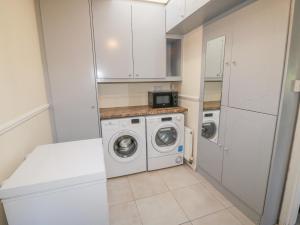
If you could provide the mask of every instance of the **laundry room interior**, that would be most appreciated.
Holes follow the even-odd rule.
[[[299,105],[300,75],[300,1],[295,0],[7,0],[0,0],[0,119],[0,225],[300,225],[300,109]]]

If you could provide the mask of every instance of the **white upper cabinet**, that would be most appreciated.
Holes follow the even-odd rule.
[[[133,78],[133,72],[132,49],[131,10],[131,2],[122,0],[93,0],[93,16],[94,28],[95,44],[97,67],[97,78]]]
[[[166,8],[166,30],[167,32],[171,30],[172,28],[178,24],[184,19],[185,15],[185,1],[187,0],[170,0],[167,5]]]
[[[222,81],[224,64],[225,47],[225,43],[226,37],[222,36],[217,38],[207,41],[206,46],[206,52],[205,57],[206,55],[205,62],[205,80],[218,80]]]
[[[188,16],[195,12],[196,11],[210,1],[211,0],[186,0],[186,16]]]
[[[164,5],[159,4],[134,1],[132,7],[132,19],[133,41],[134,76],[136,78],[164,78],[166,75],[166,48],[165,25],[165,9]]]

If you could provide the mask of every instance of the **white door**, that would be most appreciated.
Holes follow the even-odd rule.
[[[200,8],[202,7],[211,0],[186,0],[186,17],[190,15],[196,11]]]
[[[164,5],[160,4],[142,2],[134,1],[132,7],[132,19],[133,41],[134,76],[136,78],[164,78],[166,75],[166,49],[165,26],[165,9]]]
[[[224,64],[225,46],[226,36],[222,36],[211,40],[206,41],[205,67],[205,80],[217,80],[222,81],[223,79]]]
[[[226,110],[226,126],[225,141],[223,165],[222,183],[226,188],[243,201],[260,215],[262,216],[264,204],[272,153],[276,122],[277,117],[275,116],[227,107]]]
[[[99,137],[99,125],[97,101],[96,84],[94,69],[89,8],[89,4],[88,0],[44,0],[40,1],[47,63],[49,77],[57,140],[59,142],[96,138]]]
[[[187,0],[170,0],[167,5],[166,8],[166,31],[169,32],[169,31],[183,20],[185,16],[185,1]]]
[[[97,78],[133,78],[132,45],[131,15],[131,1],[119,0],[93,0],[93,17],[94,27],[95,43],[97,67]]]
[[[282,78],[284,66],[286,44],[289,14],[290,1],[274,0],[268,0],[264,1],[258,1],[238,11],[233,18],[233,35],[232,56],[229,97],[229,106],[244,109],[271,114],[277,115],[281,91]]]

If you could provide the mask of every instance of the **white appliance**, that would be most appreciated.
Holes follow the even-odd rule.
[[[68,225],[99,224],[108,225],[108,211],[105,168],[104,161],[102,143],[101,139],[94,139],[90,140],[39,146],[30,154],[26,158],[14,173],[5,181],[0,189],[0,197],[2,200],[9,225]]]
[[[183,164],[184,146],[184,114],[171,114],[169,115],[164,115],[152,116],[146,117],[147,131],[147,141],[148,163],[148,170],[154,170]]]
[[[105,161],[107,173],[107,177],[114,177],[146,171],[147,170],[146,151],[146,134],[145,117],[136,117],[134,118],[126,118],[118,119],[102,120],[101,123],[103,140]]]
[[[202,136],[206,138],[215,143],[219,142],[218,141],[218,138],[220,114],[220,110],[209,110],[203,112],[203,117],[202,132]]]

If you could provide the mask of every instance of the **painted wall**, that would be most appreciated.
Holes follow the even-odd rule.
[[[121,83],[117,84],[98,84],[99,102],[100,108],[115,107],[129,106],[144,105],[148,105],[148,91],[157,90],[177,90],[177,84],[175,83]]]
[[[41,58],[35,10],[34,0],[0,0],[0,97],[1,106],[0,115],[0,128],[6,127],[6,125],[27,113],[41,106],[47,106],[48,102],[45,87],[42,62]],[[52,142],[52,135],[48,109],[29,120],[10,130],[0,135],[0,182],[7,178],[18,166],[29,152],[37,145]],[[0,210],[0,225],[5,224],[4,214],[2,208]]]
[[[198,125],[199,121],[200,93],[201,68],[202,44],[202,39],[203,31],[202,27],[199,27],[184,36],[182,48],[183,48],[183,79],[182,83],[180,87],[180,93],[182,97],[180,99],[180,105],[189,109],[185,116],[185,125],[189,127],[193,130],[193,146],[194,162],[191,167],[196,168],[196,163],[195,161],[197,157],[198,139]]]

